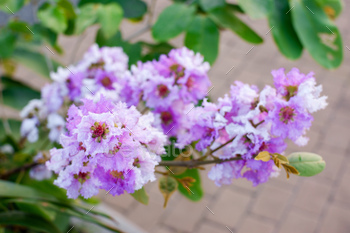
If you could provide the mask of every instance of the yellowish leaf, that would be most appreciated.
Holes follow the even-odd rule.
[[[255,158],[255,160],[260,160],[266,162],[270,160],[270,153],[266,151],[262,151],[264,152],[260,152]]]

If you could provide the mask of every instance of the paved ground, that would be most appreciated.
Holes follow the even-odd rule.
[[[241,80],[248,83],[257,84],[261,87],[266,84],[272,84],[271,70],[282,67],[289,69],[293,67],[298,67],[304,72],[315,71],[318,82],[324,85],[324,93],[329,96],[329,105],[327,109],[316,114],[314,124],[308,135],[311,139],[309,145],[304,148],[298,148],[291,144],[287,152],[300,151],[311,151],[322,155],[327,163],[325,171],[321,174],[312,178],[292,177],[287,181],[283,173],[280,177],[273,180],[256,188],[251,187],[250,183],[244,180],[236,180],[233,185],[217,188],[206,176],[206,171],[203,172],[202,180],[206,193],[204,198],[199,203],[190,202],[179,194],[175,194],[170,200],[167,208],[163,209],[163,198],[159,191],[156,183],[148,184],[145,188],[150,195],[150,202],[148,206],[141,205],[127,195],[119,197],[103,196],[104,201],[138,225],[150,233],[174,233],[178,232],[221,233],[276,233],[280,232],[287,233],[291,232],[306,233],[343,233],[350,232],[350,187],[348,183],[350,179],[349,143],[350,139],[349,127],[350,115],[350,50],[346,49],[345,45],[350,46],[350,31],[348,27],[350,8],[349,0],[341,17],[336,22],[342,32],[344,44],[344,61],[341,67],[333,71],[326,70],[321,67],[304,51],[303,57],[296,61],[287,60],[277,51],[270,34],[264,35],[270,30],[265,21],[252,21],[247,19],[252,27],[261,34],[265,36],[265,41],[262,45],[256,46],[247,54],[253,46],[244,42],[231,32],[225,32],[221,34],[220,55],[209,74],[214,87],[211,93],[214,100],[229,90],[229,85],[235,80]],[[76,38],[61,38],[61,43],[67,52],[60,60],[66,64],[70,62],[67,58],[73,56]],[[92,43],[95,30],[91,30],[78,40],[82,45],[77,52],[78,56],[72,60],[76,61],[84,50]],[[123,32],[127,35],[131,34],[141,26],[123,23]],[[156,14],[169,2],[158,1]],[[182,36],[172,41],[177,45],[181,45]],[[142,38],[150,41],[150,35],[146,33]],[[37,80],[33,85],[38,87],[43,84]],[[226,73],[233,65],[234,67],[226,76]],[[23,73],[28,71],[19,71]]]

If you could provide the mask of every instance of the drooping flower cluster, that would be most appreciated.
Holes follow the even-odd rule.
[[[172,49],[168,55],[161,55],[158,61],[155,61],[143,63],[139,62],[136,66],[132,66],[130,71],[123,80],[126,82],[123,88],[121,95],[123,100],[130,105],[138,105],[140,101],[144,102],[146,107],[152,110],[159,119],[161,126],[166,134],[170,136],[175,136],[184,132],[188,125],[186,112],[190,111],[198,101],[204,98],[207,94],[211,84],[207,74],[210,67],[208,63],[204,61],[203,57],[186,48]]]
[[[284,69],[272,71],[275,88],[266,85],[261,91],[255,86],[236,81],[231,87],[230,92],[215,103],[210,102],[206,97],[211,89],[211,83],[208,77],[209,65],[201,55],[185,48],[171,50],[169,54],[160,56],[158,60],[137,63],[127,70],[128,57],[118,48],[99,48],[94,44],[77,65],[59,69],[57,73],[52,74],[53,83],[43,87],[41,100],[33,100],[22,111],[23,122],[21,131],[31,142],[38,139],[38,125],[45,125],[50,131],[48,136],[52,142],[60,140],[63,149],[51,149],[51,160],[47,163],[47,167],[58,174],[57,185],[66,189],[69,197],[75,198],[80,194],[85,197],[93,196],[101,189],[110,190],[111,194],[118,195],[126,191],[131,193],[140,188],[146,183],[154,180],[154,169],[160,158],[156,156],[164,153],[164,145],[169,142],[166,137],[176,137],[176,147],[181,149],[193,144],[199,154],[219,160],[229,160],[213,166],[208,175],[218,185],[229,184],[236,178],[246,178],[255,186],[279,174],[279,170],[275,165],[273,160],[263,161],[253,159],[261,152],[265,151],[282,154],[286,148],[287,139],[300,146],[306,145],[308,141],[306,133],[314,119],[311,114],[326,107],[326,96],[321,96],[322,86],[316,86],[316,81],[312,73],[305,75],[295,68],[285,75]],[[75,104],[69,108],[67,122],[57,113],[63,112],[61,106]],[[150,113],[142,116],[135,108],[142,110]]]
[[[142,115],[133,107],[128,108],[124,103],[119,102],[115,105],[112,101],[102,96],[98,102],[88,99],[82,99],[83,105],[79,107],[72,105],[68,111],[67,126],[68,131],[66,135],[62,134],[60,139],[63,149],[55,149],[50,150],[51,158],[46,164],[48,168],[58,174],[55,184],[67,190],[68,197],[72,198],[76,198],[80,195],[87,198],[97,194],[100,189],[104,189],[113,195],[119,195],[125,192],[131,193],[139,189],[148,182],[155,180],[154,169],[160,159],[159,155],[164,152],[164,146],[166,142],[166,136],[152,125],[154,119],[152,114]]]
[[[72,102],[79,103],[82,98],[98,98],[102,94],[115,101],[119,100],[119,94],[122,87],[121,80],[128,67],[128,58],[121,48],[117,47],[113,48],[104,47],[100,48],[95,44],[85,53],[83,59],[76,65],[67,66],[66,68],[59,67],[56,73],[50,73],[53,82],[44,86],[41,91],[41,100],[32,100],[23,110],[21,114],[23,121],[21,131],[22,136],[27,138],[31,143],[37,141],[39,132],[38,127],[42,126],[50,129],[49,138],[52,141],[58,141],[60,135],[64,129],[64,119],[58,113],[65,102],[72,103]]]
[[[211,146],[212,150],[226,142],[230,142],[219,152],[213,154],[222,159],[228,159],[239,157],[244,160],[232,161],[221,164],[215,165],[209,173],[209,178],[215,181],[217,185],[226,184],[230,184],[233,178],[239,178],[243,177],[251,181],[254,186],[267,181],[269,177],[277,176],[277,168],[272,160],[266,162],[253,159],[259,152],[266,151],[270,153],[283,153],[287,145],[285,140],[290,139],[299,146],[303,146],[307,144],[308,140],[305,136],[306,132],[310,127],[313,120],[312,113],[326,107],[326,96],[319,96],[323,86],[317,86],[312,73],[305,75],[301,73],[295,67],[286,76],[283,69],[276,70],[272,72],[276,89],[267,86],[259,93],[257,87],[237,82],[231,88],[230,95],[227,95],[223,98],[219,99],[218,104],[219,113],[226,121],[224,128],[220,123],[219,131],[219,135]],[[245,172],[241,171],[245,166]],[[212,121],[215,122],[218,117]]]

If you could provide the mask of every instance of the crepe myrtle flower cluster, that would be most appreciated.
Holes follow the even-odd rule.
[[[168,55],[161,55],[159,59],[145,63],[139,62],[136,66],[132,66],[130,72],[127,73],[125,78],[126,82],[121,93],[121,99],[130,105],[137,105],[142,101],[147,108],[151,109],[152,111],[160,121],[160,124],[166,134],[170,136],[176,136],[183,133],[188,125],[187,122],[186,112],[190,111],[198,101],[203,99],[208,93],[211,83],[207,74],[210,68],[209,63],[204,62],[203,56],[184,47],[179,49],[172,49]]]
[[[278,170],[272,160],[266,162],[253,159],[256,155],[263,151],[267,151],[270,153],[283,153],[287,146],[286,139],[290,139],[296,144],[300,146],[305,146],[309,139],[305,136],[306,132],[310,127],[313,120],[312,113],[324,108],[327,106],[326,97],[320,95],[323,86],[317,86],[312,72],[307,75],[300,73],[298,69],[294,68],[286,75],[283,68],[272,72],[275,88],[267,86],[259,93],[257,87],[237,82],[231,88],[230,94],[218,100],[217,107],[218,111],[212,115],[212,123],[213,127],[208,130],[214,132],[214,140],[208,142],[205,146],[209,146],[207,150],[213,150],[226,142],[230,142],[220,151],[213,153],[216,157],[223,159],[229,159],[235,157],[242,159],[215,165],[209,173],[209,178],[215,181],[216,185],[230,184],[233,178],[245,178],[251,181],[254,186],[267,181],[271,177],[278,175]]]
[[[273,160],[265,161],[254,159],[261,152],[284,154],[289,139],[299,146],[307,145],[308,139],[305,135],[311,126],[313,119],[311,114],[327,106],[326,97],[321,95],[322,86],[317,86],[312,72],[306,75],[294,68],[286,74],[283,68],[272,71],[275,87],[265,86],[260,92],[258,87],[237,81],[230,87],[230,92],[214,103],[207,98],[208,93],[212,88],[208,75],[209,65],[201,55],[186,48],[172,49],[168,55],[161,55],[158,60],[139,62],[127,69],[127,58],[120,48],[99,48],[94,44],[78,65],[60,69],[57,73],[51,74],[54,82],[43,88],[41,100],[33,100],[22,110],[22,115],[25,119],[22,125],[22,135],[38,139],[38,125],[45,124],[50,130],[49,138],[53,141],[58,139],[63,148],[50,150],[51,158],[46,164],[48,169],[58,174],[55,184],[66,189],[69,197],[75,198],[79,195],[90,197],[96,194],[99,189],[111,190],[110,194],[119,195],[125,191],[132,193],[154,178],[155,166],[162,165],[159,155],[164,154],[164,146],[170,143],[170,138],[176,138],[176,147],[182,149],[190,145],[196,150],[192,159],[220,161],[211,168],[208,175],[217,185],[230,184],[235,178],[246,178],[255,186],[280,173]],[[64,105],[71,105],[65,123],[58,113]],[[148,113],[142,116],[135,107]]]
[[[38,140],[40,126],[45,127],[50,131],[49,140],[59,142],[59,135],[64,131],[65,121],[58,113],[65,103],[80,103],[82,98],[98,98],[102,94],[115,101],[119,100],[119,92],[122,87],[120,81],[128,67],[128,58],[121,48],[117,47],[111,48],[105,47],[99,48],[95,43],[84,55],[82,60],[76,65],[70,65],[65,68],[59,67],[56,73],[51,73],[50,75],[53,82],[44,86],[41,91],[41,100],[31,100],[21,113],[21,117],[24,119],[21,128],[21,132],[22,136],[27,138],[29,142],[34,142]]]
[[[69,198],[76,198],[80,195],[87,198],[97,195],[100,189],[104,189],[114,196],[126,192],[131,193],[143,187],[147,182],[155,180],[154,170],[160,159],[160,154],[164,153],[164,147],[166,140],[165,135],[160,131],[152,126],[154,119],[153,114],[141,115],[133,106],[128,108],[125,103],[119,102],[115,104],[101,95],[100,100],[96,102],[88,99],[82,99],[83,104],[79,107],[73,105],[68,109],[67,128],[67,133],[61,135],[60,142],[63,148],[59,149],[54,148],[50,151],[51,155],[51,159],[46,163],[47,168],[58,174],[58,178],[53,183],[67,190],[67,194]]]

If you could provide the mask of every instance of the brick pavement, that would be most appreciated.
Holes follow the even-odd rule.
[[[156,183],[147,184],[145,188],[150,195],[150,202],[148,206],[137,203],[133,198],[127,195],[116,197],[102,195],[103,201],[125,216],[145,230],[151,233],[187,233],[191,232],[208,233],[256,233],[287,233],[291,232],[306,233],[343,233],[350,232],[350,186],[348,185],[350,177],[349,146],[350,138],[349,127],[350,105],[350,52],[345,46],[350,46],[350,31],[348,27],[350,8],[350,1],[346,0],[346,8],[336,22],[343,36],[344,48],[344,60],[341,67],[333,71],[326,70],[315,63],[305,50],[302,58],[296,61],[287,60],[278,52],[270,34],[265,35],[269,28],[265,20],[253,21],[245,17],[246,21],[258,32],[265,37],[265,41],[262,45],[256,46],[247,54],[253,46],[244,42],[231,32],[227,31],[221,33],[219,57],[210,72],[210,77],[214,87],[210,95],[215,99],[228,91],[230,85],[234,80],[239,80],[262,87],[267,84],[272,84],[271,70],[281,67],[288,69],[296,66],[303,72],[315,71],[318,83],[323,84],[325,94],[329,96],[329,105],[327,109],[315,114],[314,124],[308,135],[311,139],[309,145],[302,149],[290,144],[288,152],[304,150],[314,152],[322,155],[327,163],[325,171],[318,176],[307,178],[292,176],[290,180],[286,180],[283,171],[280,177],[271,180],[267,183],[254,188],[246,180],[236,180],[231,186],[216,187],[206,176],[206,171],[202,172],[202,181],[206,194],[200,202],[192,203],[177,193],[172,196],[166,209],[163,209],[163,196],[159,193]],[[77,52],[75,62],[93,41],[96,29],[92,28],[79,38],[60,38],[60,43],[67,51],[64,57],[55,57],[66,65],[71,61],[66,58],[72,57],[77,42],[82,44]],[[125,35],[130,35],[142,25],[123,22],[122,29]],[[158,1],[156,13],[157,15],[170,1]],[[182,45],[183,37],[179,36],[171,42],[178,46]],[[27,69],[20,69],[18,75],[28,77]],[[147,41],[151,41],[150,33],[146,33],[141,38]],[[43,83],[38,80],[30,83],[37,87],[41,87]],[[226,73],[233,65],[234,67],[226,76]]]

